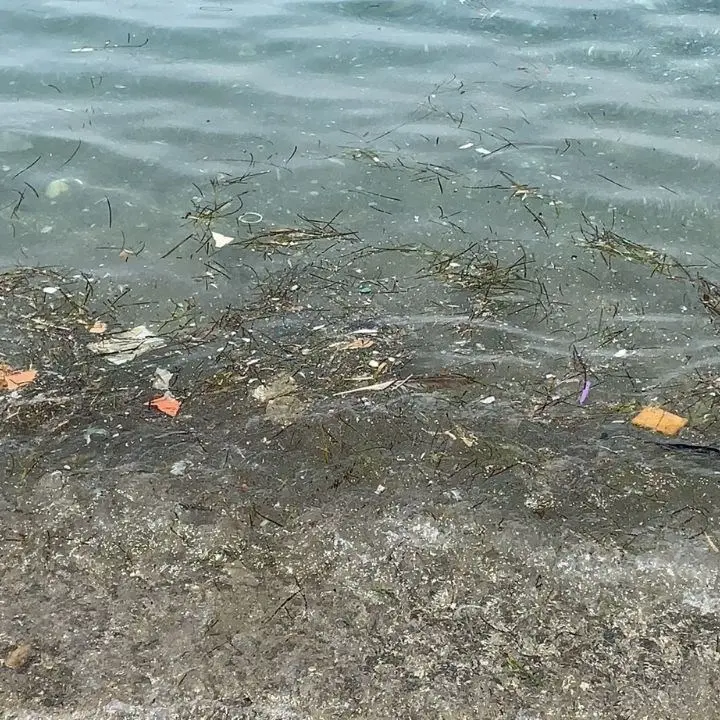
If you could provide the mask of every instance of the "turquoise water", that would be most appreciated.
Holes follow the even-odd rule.
[[[631,239],[699,267],[712,279],[717,255],[717,209],[720,13],[710,2],[546,0],[506,2],[208,2],[51,1],[0,3],[4,41],[0,50],[0,261],[3,265],[54,264],[142,286],[151,294],[193,295],[210,303],[240,296],[260,262],[235,248],[220,249],[211,259],[186,242],[194,198],[212,196],[211,180],[251,175],[236,187],[243,211],[213,222],[213,229],[228,236],[299,224],[298,215],[337,223],[357,232],[364,246],[389,249],[413,245],[452,252],[475,240],[516,254],[520,247],[547,271],[568,327],[605,305],[658,330],[641,344],[648,358],[672,344],[680,357],[688,347],[687,333],[708,323],[691,287],[616,265],[610,274],[597,256],[593,284],[579,264],[577,242],[583,214]],[[352,258],[352,272],[408,284],[407,298],[367,298],[368,312],[402,313],[438,307],[425,294],[410,252]],[[554,341],[528,321],[521,326],[531,346]],[[690,341],[695,349],[715,345],[711,335]]]

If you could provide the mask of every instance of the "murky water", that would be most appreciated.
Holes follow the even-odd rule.
[[[614,345],[594,344],[598,358],[629,348],[644,358],[670,357],[662,373],[674,373],[691,347],[700,368],[712,362],[714,336],[692,285],[619,260],[609,270],[599,255],[577,250],[583,216],[639,244],[671,255],[712,279],[716,250],[718,72],[720,15],[706,2],[617,1],[603,4],[546,0],[507,2],[194,2],[48,2],[38,4],[2,2],[0,20],[6,36],[0,54],[1,127],[0,258],[3,264],[57,264],[141,286],[148,296],[188,297],[216,306],[242,297],[260,274],[322,256],[363,281],[342,292],[369,316],[418,310],[427,318],[467,313],[467,298],[453,295],[440,300],[423,280],[424,259],[404,248],[459,252],[475,241],[512,261],[523,255],[538,269],[559,320],[550,328],[535,316],[515,322],[525,342],[512,351],[567,355],[569,345],[613,317],[629,335]],[[358,233],[356,244],[304,245],[278,258],[232,246],[208,255],[198,249],[192,217],[199,207],[231,201],[212,221],[212,230],[234,237],[303,223],[297,216],[328,221]],[[246,177],[218,193],[210,181]],[[359,247],[381,249],[383,253],[357,253]],[[576,329],[557,338],[557,327]]]

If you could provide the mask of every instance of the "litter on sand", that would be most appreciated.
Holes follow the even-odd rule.
[[[87,327],[87,331],[92,334],[104,334],[107,329],[107,325],[103,321],[97,320],[91,325]]]
[[[649,406],[642,409],[631,421],[634,426],[658,432],[667,436],[673,436],[678,434],[687,424],[688,420],[656,406]]]
[[[153,333],[144,325],[140,325],[129,330],[115,334],[103,340],[89,343],[87,347],[92,352],[104,356],[107,361],[116,365],[121,365],[151,350],[160,348],[165,346],[165,341]]]
[[[37,370],[31,369],[22,371],[18,371],[6,365],[0,365],[0,389],[11,391],[17,390],[25,385],[32,383],[37,377]]]
[[[163,396],[157,397],[150,401],[150,406],[162,413],[171,417],[175,417],[179,412],[182,403],[174,397],[171,393],[167,392]]]
[[[170,385],[173,375],[173,373],[168,370],[158,367],[155,370],[152,386],[156,389],[161,391],[165,391],[169,390]]]
[[[584,384],[579,396],[578,401],[579,404],[582,405],[587,401],[591,387],[591,383],[588,379]]]

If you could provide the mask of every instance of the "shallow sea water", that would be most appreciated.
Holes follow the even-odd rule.
[[[4,266],[57,264],[131,287],[153,302],[189,298],[213,308],[245,301],[259,278],[321,258],[359,279],[340,293],[359,314],[408,322],[416,314],[431,329],[473,314],[473,294],[456,288],[438,293],[424,272],[429,252],[458,253],[475,243],[509,263],[525,257],[557,317],[553,326],[544,313],[493,313],[518,345],[461,347],[462,364],[492,361],[500,351],[534,362],[533,353],[557,359],[584,340],[590,362],[609,361],[626,351],[644,367],[640,384],[715,364],[715,334],[691,280],[697,272],[716,281],[717,195],[713,188],[720,159],[717,124],[720,15],[709,2],[616,1],[428,2],[117,2],[53,0],[41,3],[1,3],[0,16],[6,39],[0,52],[0,261]],[[212,221],[212,230],[238,238],[274,228],[304,226],[297,216],[333,222],[359,236],[350,243],[316,243],[273,254],[232,246],[208,254],[191,235],[193,203],[217,196],[210,182],[249,175],[244,182],[223,189],[219,203],[235,195],[230,214]],[[686,264],[688,276],[666,278],[642,264],[607,259],[580,246],[581,227],[589,222]],[[430,331],[425,343],[446,356],[448,336]],[[322,292],[300,271],[310,304],[322,305]]]
[[[0,609],[1,706],[42,717],[159,717],[216,716],[193,705],[218,697],[217,717],[388,717],[430,717],[514,717],[711,717],[716,703],[720,637],[717,327],[720,304],[717,207],[720,16],[716,3],[640,0],[326,1],[0,0],[0,267],[60,266],[0,276],[0,364],[39,372],[27,388],[1,393],[0,514],[4,543],[0,569],[6,591]],[[108,323],[105,338],[142,323],[167,344],[119,366],[97,352],[96,319]],[[690,420],[677,442],[629,424],[642,405],[658,403]],[[38,658],[11,673],[11,647],[27,642]],[[177,417],[167,417],[152,404],[167,390],[181,403]],[[213,248],[212,231],[233,241]]]

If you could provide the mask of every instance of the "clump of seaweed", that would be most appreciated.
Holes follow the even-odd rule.
[[[439,252],[431,252],[432,259],[427,269],[427,273],[473,293],[473,301],[477,309],[482,312],[490,309],[500,303],[519,304],[518,310],[531,308],[544,310],[544,318],[548,317],[550,310],[549,296],[543,283],[529,271],[534,261],[521,249],[520,256],[508,262],[504,262],[493,252],[482,249],[476,242],[461,251],[454,254]],[[532,299],[528,300],[528,294],[532,294]]]
[[[717,319],[720,315],[720,285],[710,281],[699,275],[694,279],[694,284],[701,302],[712,317]]]
[[[281,249],[305,245],[322,240],[326,241],[359,240],[357,231],[339,229],[334,223],[341,213],[339,212],[329,220],[313,219],[301,215],[297,216],[305,225],[294,227],[267,228],[252,234],[247,239],[236,241],[235,246],[256,250],[261,250],[268,254]]]
[[[0,307],[2,314],[0,321],[0,340],[4,340],[4,346],[14,352],[23,352],[15,339],[18,327],[27,328],[26,336],[36,340],[48,352],[55,353],[60,350],[52,336],[56,333],[63,338],[71,334],[75,327],[90,324],[91,314],[90,305],[94,295],[94,285],[92,279],[81,275],[74,279],[67,279],[51,268],[34,268],[20,267],[0,273]]]
[[[209,188],[204,189],[198,185],[194,184],[198,194],[192,198],[192,207],[184,216],[191,230],[186,236],[163,255],[163,259],[172,255],[189,241],[194,241],[195,246],[192,255],[201,252],[208,256],[213,248],[213,228],[218,220],[238,219],[244,208],[244,196],[250,191],[247,189],[237,193],[236,186],[246,184],[255,177],[266,174],[267,171],[251,172],[249,171],[239,176],[220,176],[209,181]]]
[[[356,161],[361,162],[368,163],[377,167],[388,168],[392,166],[388,153],[379,152],[370,147],[345,147],[343,153],[344,156]]]
[[[685,265],[672,256],[626,238],[614,231],[614,216],[610,227],[595,223],[583,213],[581,229],[581,245],[591,250],[599,252],[607,267],[612,268],[612,257],[620,258],[628,262],[651,267],[651,276],[660,275],[669,279],[689,282],[693,285],[700,301],[713,319],[720,317],[720,285],[697,273],[693,276],[690,271],[698,266]]]
[[[720,421],[720,377],[717,372],[705,369],[697,369],[692,373],[686,376],[680,376],[668,384],[664,384],[660,389],[672,407],[684,415],[689,416],[694,430],[706,433]]]
[[[582,218],[580,244],[589,249],[599,252],[608,269],[612,267],[612,257],[619,258],[632,263],[644,265],[651,268],[651,275],[661,275],[670,279],[692,279],[687,267],[671,256],[667,254],[621,236],[614,229],[615,217],[609,227],[602,223],[598,224],[583,213]]]

